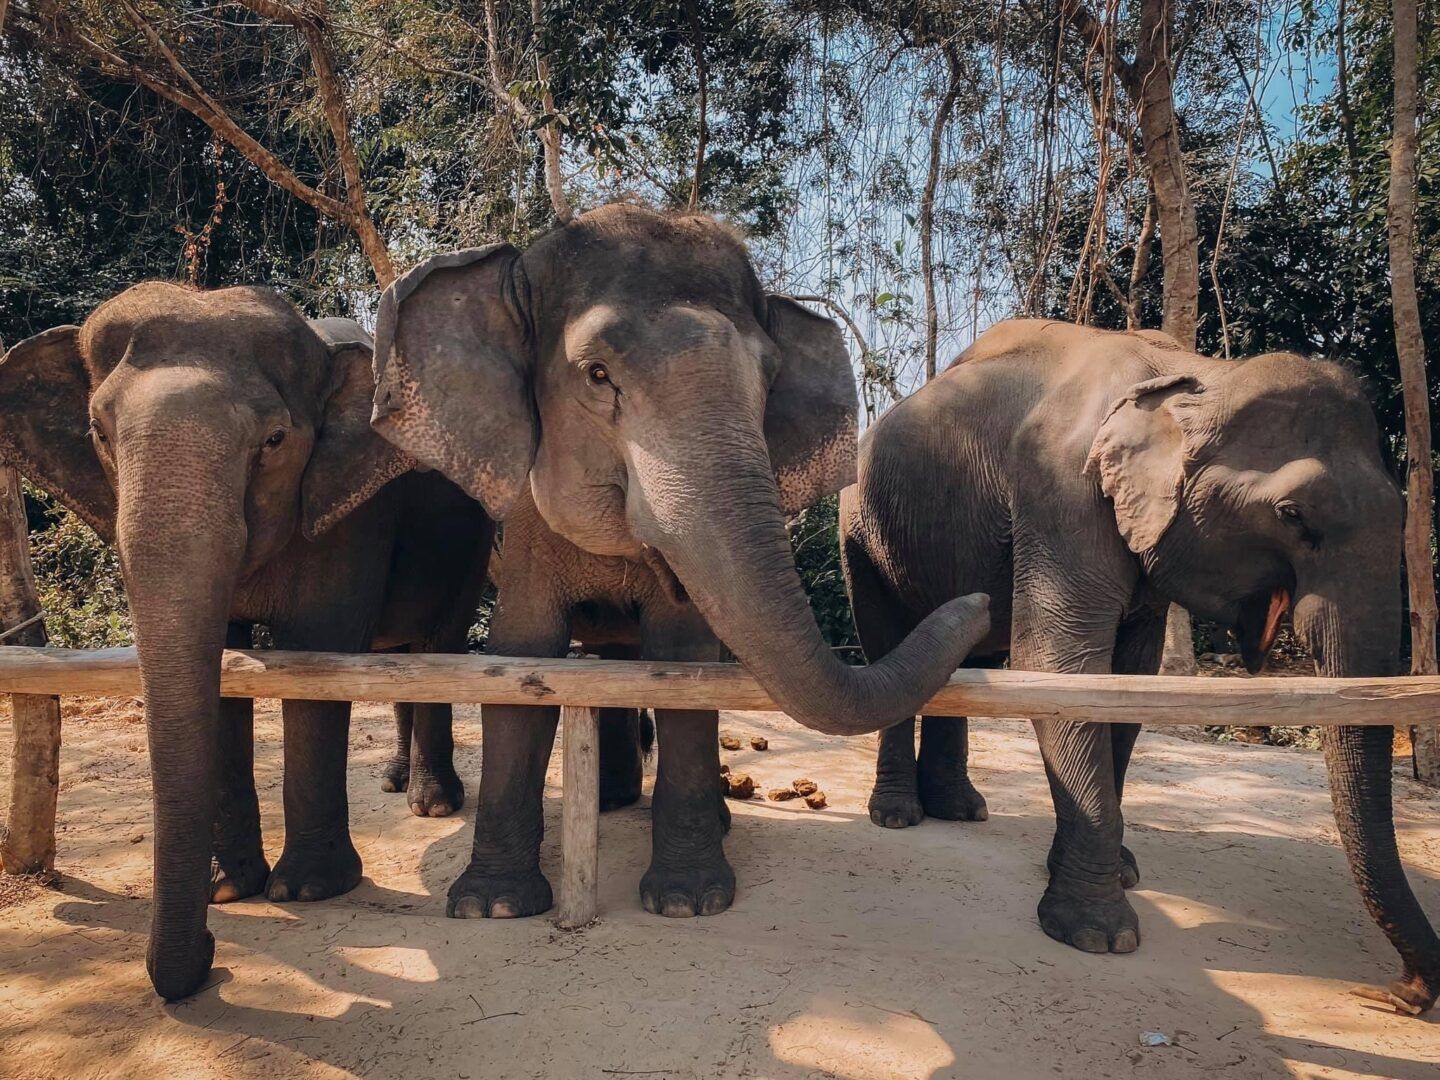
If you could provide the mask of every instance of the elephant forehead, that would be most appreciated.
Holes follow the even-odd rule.
[[[730,344],[736,333],[735,325],[718,311],[699,305],[680,302],[642,307],[603,303],[593,305],[568,323],[564,335],[565,352],[572,358],[599,359],[642,357],[648,350],[659,349],[669,355],[703,346]]]

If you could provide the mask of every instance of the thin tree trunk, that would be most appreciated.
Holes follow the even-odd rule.
[[[958,58],[952,48],[946,47],[944,51],[948,74],[947,89],[937,108],[930,133],[928,174],[922,197],[918,224],[921,246],[921,265],[926,307],[926,335],[925,376],[927,382],[936,376],[938,345],[938,314],[933,259],[933,230],[934,204],[940,176],[944,133],[961,88],[961,71]]]
[[[1387,222],[1392,301],[1398,361],[1401,376],[1406,424],[1407,466],[1407,505],[1405,547],[1410,609],[1412,675],[1437,674],[1436,637],[1437,607],[1432,558],[1434,481],[1425,348],[1418,303],[1413,241],[1415,220],[1417,131],[1416,114],[1418,24],[1416,0],[1394,0],[1394,120]],[[1413,733],[1415,777],[1427,783],[1440,786],[1440,726],[1417,727]]]

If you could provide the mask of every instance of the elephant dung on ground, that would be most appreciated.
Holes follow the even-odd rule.
[[[225,646],[249,646],[252,625],[266,624],[280,648],[351,651],[385,648],[462,652],[484,578],[493,525],[480,506],[439,475],[412,471],[413,462],[371,430],[372,362],[370,340],[354,322],[332,319],[310,324],[269,288],[232,288],[209,292],[154,281],[137,285],[98,307],[82,326],[60,326],[19,343],[0,361],[0,455],[117,545],[140,659],[154,790],[154,895],[147,964],[155,989],[169,1001],[193,993],[209,972],[215,942],[206,927],[206,904],[265,892],[273,901],[321,899],[355,887],[362,863],[349,837],[345,779],[349,702],[285,701],[285,848],[272,870],[265,859],[253,775],[251,701],[219,698],[220,655]],[[455,809],[464,796],[451,762],[449,706],[406,706],[416,732],[409,791],[427,813]]]
[[[764,293],[736,236],[709,217],[616,205],[597,209],[547,233],[523,253],[505,245],[435,256],[397,280],[383,295],[378,316],[375,428],[404,451],[449,476],[504,521],[504,577],[488,643],[492,653],[560,657],[570,646],[577,614],[592,626],[627,626],[645,658],[716,661],[723,641],[785,710],[807,727],[843,734],[864,733],[928,700],[988,628],[985,597],[967,597],[939,606],[880,664],[852,669],[836,659],[818,631],[791,555],[783,516],[852,481],[857,389],[837,326],[784,297]],[[483,710],[484,761],[471,864],[450,890],[449,912],[456,916],[525,917],[549,909],[552,889],[539,868],[543,785],[558,709],[494,705]],[[719,793],[716,712],[657,710],[659,761],[653,804],[653,859],[639,890],[646,910],[672,916],[714,914],[731,905],[736,880],[721,846],[727,816]]]
[[[1322,676],[1385,676],[1397,673],[1400,638],[1401,500],[1380,456],[1378,428],[1359,382],[1334,364],[1278,353],[1235,362],[1196,356],[1161,333],[1112,333],[1053,321],[1014,320],[987,330],[944,374],[884,415],[867,433],[860,450],[859,483],[841,497],[842,556],[866,655],[879,660],[940,601],[976,589],[993,596],[994,629],[972,654],[977,665],[1008,658],[1015,669],[1083,673],[1153,673],[1158,665],[1169,602],[1233,629],[1250,672],[1259,671],[1287,610]],[[1140,944],[1139,922],[1122,889],[1139,875],[1122,839],[1121,795],[1138,726],[1035,721],[1058,820],[1038,919],[1048,935],[1088,951],[1130,952]],[[1404,972],[1387,993],[1398,1008],[1428,1009],[1440,991],[1440,943],[1410,889],[1396,849],[1391,803],[1391,731],[1377,726],[1323,730],[1337,824],[1364,903],[1402,957]],[[965,718],[925,717],[917,763],[911,714],[901,712],[882,740],[871,812],[878,824],[904,825],[976,804],[964,769]]]

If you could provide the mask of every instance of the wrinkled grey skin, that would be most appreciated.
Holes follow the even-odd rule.
[[[170,1001],[196,991],[209,971],[214,941],[206,926],[206,904],[264,892],[272,900],[314,900],[342,893],[359,883],[362,863],[349,838],[345,777],[349,702],[285,701],[285,848],[272,871],[263,853],[252,763],[252,702],[218,697],[221,648],[249,645],[252,625],[266,624],[281,649],[360,651],[373,647],[461,651],[484,577],[492,524],[479,506],[442,477],[410,471],[413,464],[368,427],[373,385],[370,342],[357,325],[336,319],[310,325],[275,293],[258,287],[199,292],[163,282],[134,286],[97,309],[82,327],[60,327],[17,344],[0,364],[0,459],[10,462],[117,544],[139,652],[154,784],[154,898],[147,964],[156,991]],[[417,748],[411,792],[429,787],[427,811],[460,805],[461,790],[449,758],[449,707],[413,706]]]
[[[636,627],[642,656],[663,660],[717,660],[724,642],[797,721],[821,730],[853,735],[914,708],[933,694],[989,625],[984,597],[969,597],[941,606],[879,665],[851,669],[837,661],[820,637],[791,557],[783,516],[852,479],[857,391],[835,324],[760,289],[741,244],[710,218],[663,216],[631,205],[599,209],[545,235],[523,254],[505,246],[435,257],[395,282],[382,299],[377,327],[376,429],[407,453],[444,472],[504,520],[504,573],[488,646],[495,654],[563,656],[579,615],[591,625]],[[500,706],[483,710],[485,752],[472,862],[449,892],[452,916],[527,917],[551,906],[551,888],[539,869],[543,780],[557,722],[556,708]],[[716,712],[657,710],[660,759],[653,803],[653,854],[640,889],[645,909],[671,916],[714,914],[731,905],[736,878],[721,849],[725,815],[718,790]]]
[[[1292,597],[1294,626],[1325,676],[1385,676],[1398,670],[1401,500],[1380,459],[1378,428],[1358,383],[1336,366],[1279,353],[1234,363],[1196,356],[1159,333],[1121,334],[1044,321],[1015,320],[986,331],[944,374],[883,416],[861,443],[858,485],[842,494],[840,527],[847,579],[867,656],[878,658],[938,601],[979,589],[995,597],[993,633],[973,651],[972,664],[995,664],[1007,654],[1015,669],[1091,673],[1155,673],[1169,602],[1234,629],[1251,672],[1264,663],[1266,616],[1276,589]],[[1122,843],[1122,781],[1139,726],[1035,722],[1058,817],[1039,918],[1048,935],[1088,951],[1129,952],[1139,944],[1139,924],[1121,886],[1139,876]],[[1396,850],[1391,812],[1389,728],[1326,728],[1324,738],[1337,822],[1365,903],[1402,956],[1405,971],[1390,992],[1412,1007],[1429,1007],[1440,988],[1440,944],[1407,885]],[[879,825],[914,825],[924,815],[973,818],[978,796],[964,774],[964,718],[925,717],[918,767],[909,718],[883,735],[871,816]]]

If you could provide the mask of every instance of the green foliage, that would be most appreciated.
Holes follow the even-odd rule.
[[[823,637],[833,648],[842,649],[841,658],[854,662],[862,661],[840,563],[838,533],[838,496],[830,495],[791,518],[789,530],[795,562]]]
[[[31,530],[31,553],[40,604],[46,615],[46,627],[52,644],[76,648],[97,648],[132,644],[132,633],[117,554],[70,511],[54,503],[49,497],[27,484],[25,491],[29,518],[40,518],[45,526]]]

